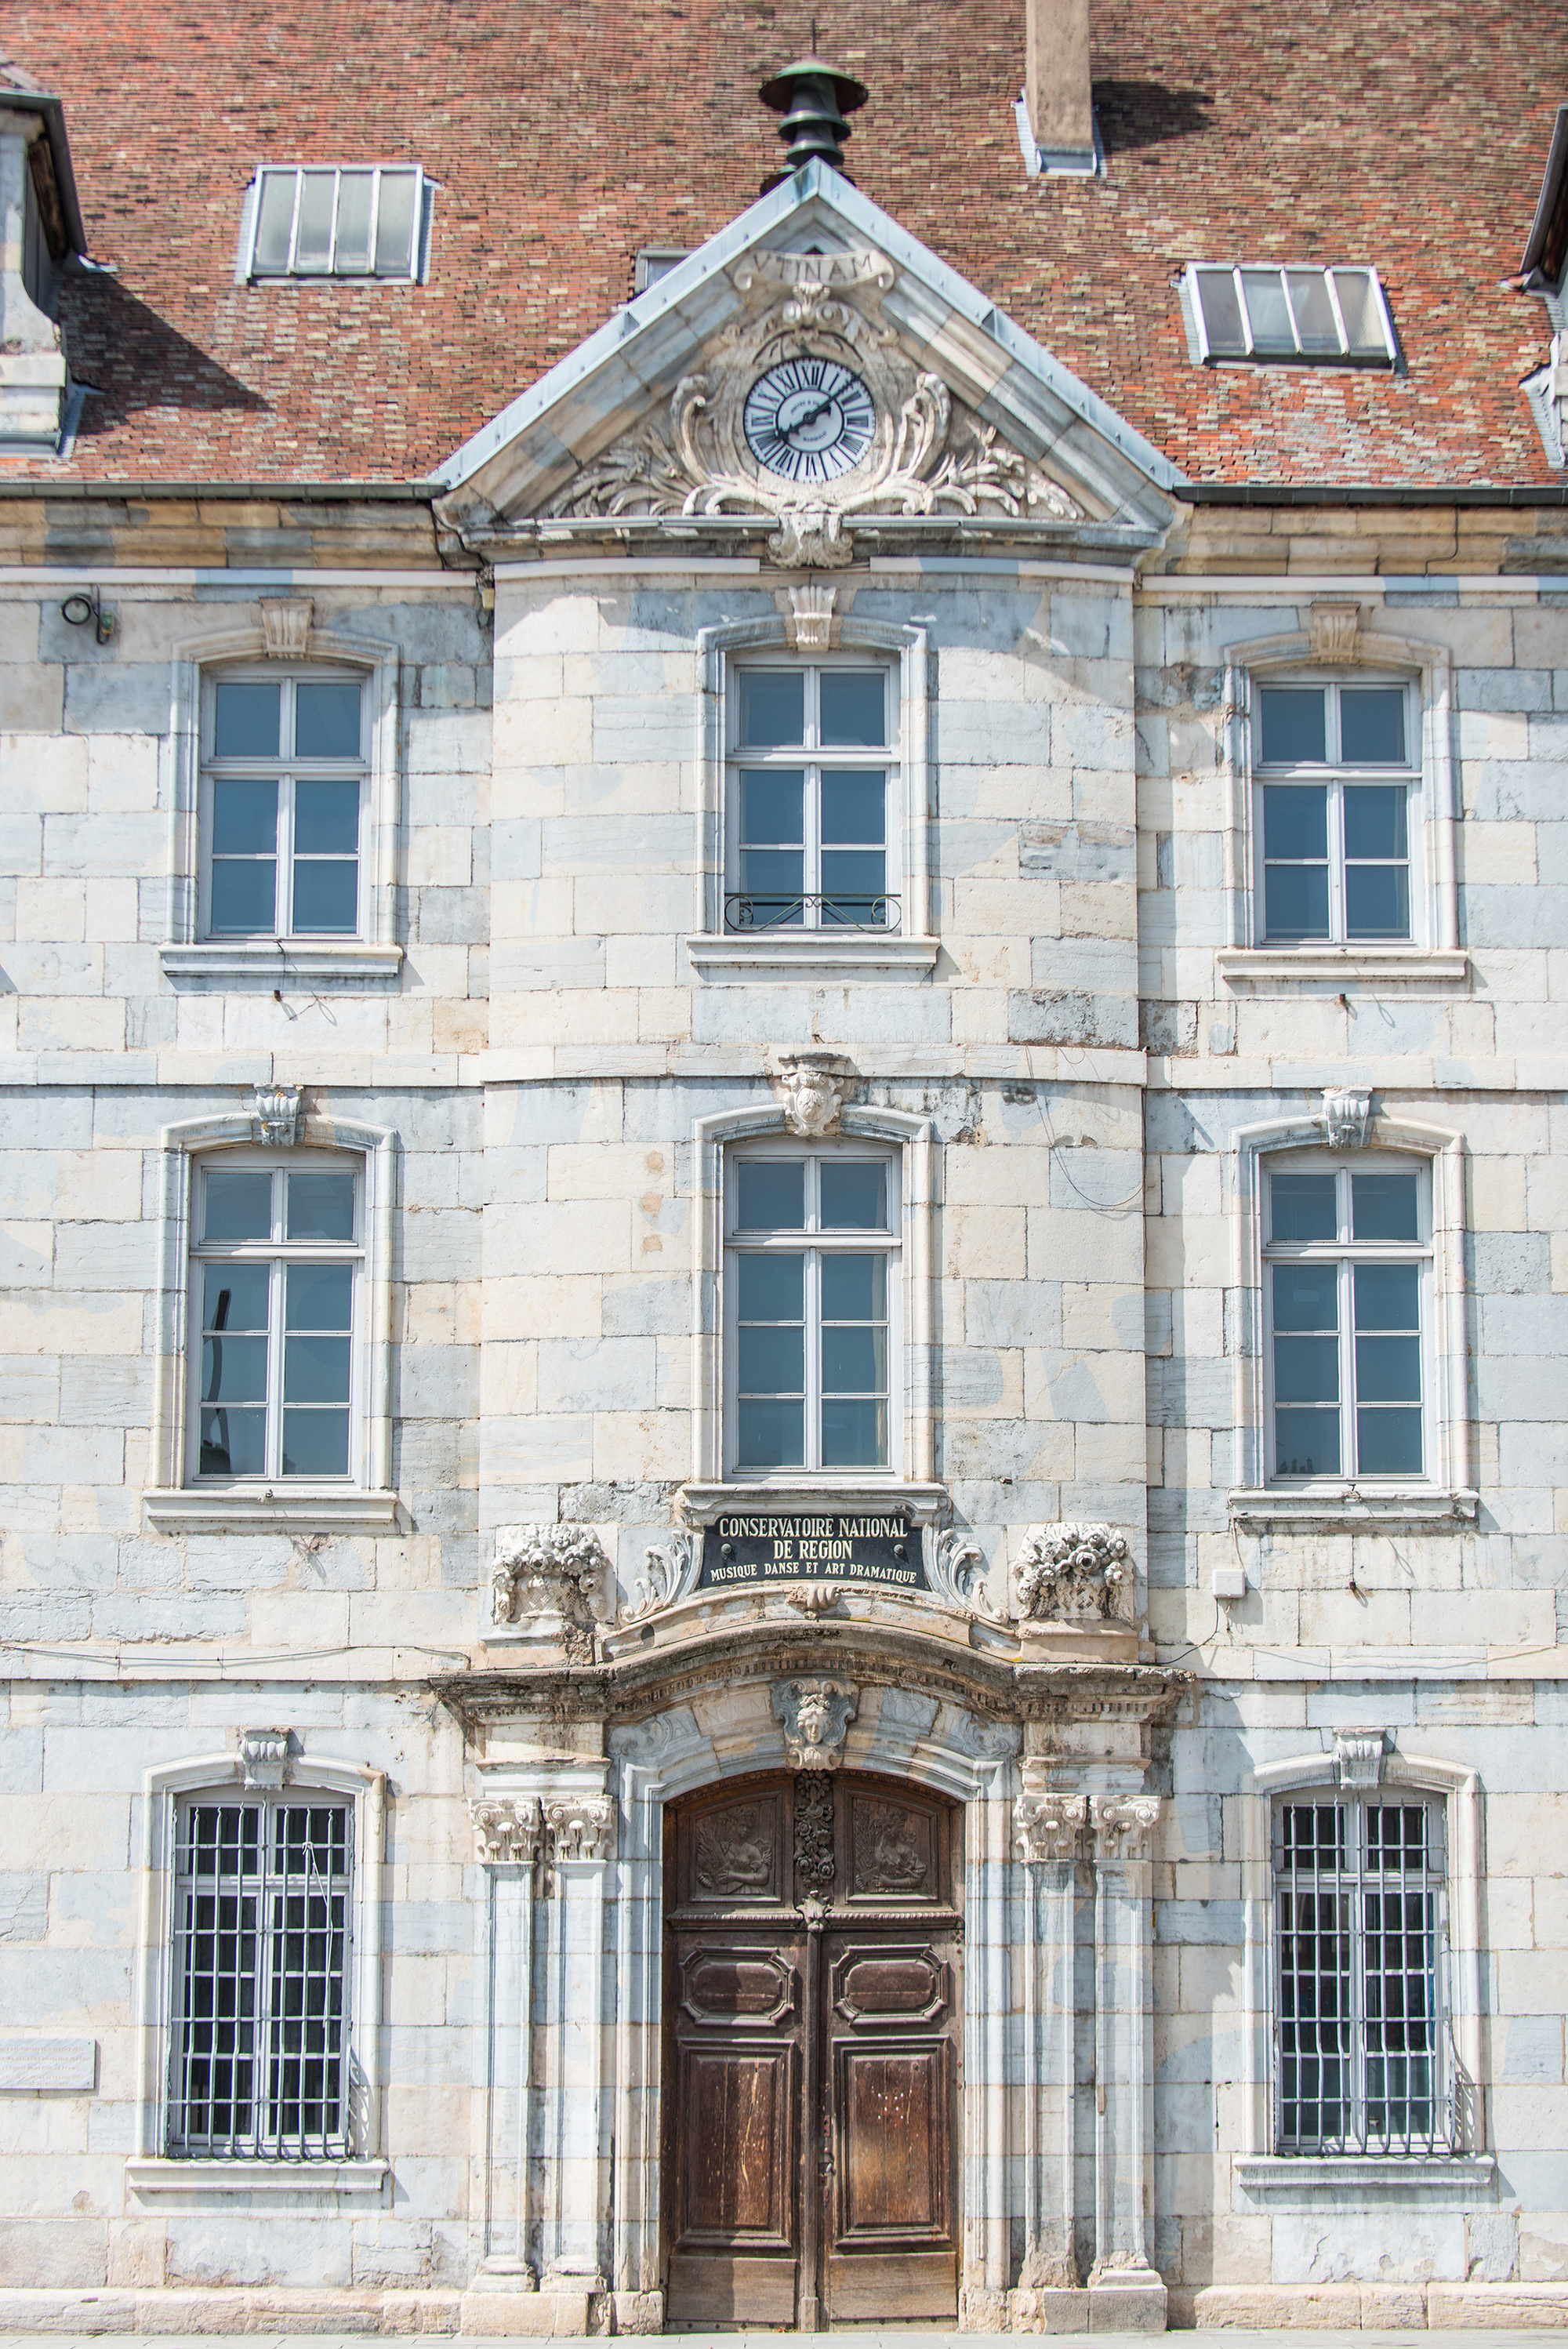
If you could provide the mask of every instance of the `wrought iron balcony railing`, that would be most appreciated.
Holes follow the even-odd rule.
[[[851,929],[895,932],[900,928],[901,898],[891,893],[867,895],[811,893],[791,895],[738,891],[725,895],[724,926],[727,932],[749,932],[784,928]]]

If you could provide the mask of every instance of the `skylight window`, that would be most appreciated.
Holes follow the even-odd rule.
[[[419,167],[397,166],[366,167],[264,167],[247,194],[239,275],[242,280],[327,277],[416,281],[421,274],[426,184]]]
[[[1199,265],[1189,270],[1189,287],[1203,360],[1393,366],[1397,350],[1391,321],[1376,272],[1367,268],[1220,267]]]

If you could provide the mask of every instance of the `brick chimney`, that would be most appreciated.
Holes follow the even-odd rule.
[[[1096,165],[1090,78],[1089,0],[1026,0],[1026,41],[1025,98],[1028,124],[1045,171],[1092,172]]]

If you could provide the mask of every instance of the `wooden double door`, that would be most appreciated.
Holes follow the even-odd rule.
[[[962,2052],[962,1808],[898,1782],[850,1774],[805,1773],[735,1781],[690,1799],[665,1816],[665,2192],[667,2325],[698,2329],[955,2320],[960,2221],[956,2192]]]

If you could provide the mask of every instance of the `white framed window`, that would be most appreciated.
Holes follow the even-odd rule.
[[[727,709],[727,845],[723,926],[727,933],[788,931],[898,933],[903,917],[896,860],[898,703],[892,666],[847,656],[834,662],[755,660],[735,666]]]
[[[1270,1160],[1264,1174],[1264,1312],[1269,1420],[1268,1481],[1291,1484],[1314,1478],[1423,1480],[1429,1475],[1432,1237],[1430,1166],[1395,1155],[1357,1152],[1353,1166],[1313,1156]]]
[[[353,2150],[350,2053],[353,1898],[353,1805],[301,1792],[208,1794],[181,1799],[176,1812],[170,2056],[165,2153],[170,2158],[303,2162],[346,2159]]]
[[[903,1206],[900,1153],[856,1139],[817,1148],[779,1138],[730,1152],[725,1172],[725,1255],[726,1468],[732,1476],[897,1475],[902,1468],[903,1375]]]
[[[1306,363],[1393,367],[1398,357],[1398,347],[1385,295],[1375,269],[1363,266],[1346,267],[1194,264],[1187,271],[1186,288],[1203,362]]]
[[[1425,908],[1419,854],[1421,825],[1418,709],[1413,688],[1405,681],[1358,677],[1259,679],[1253,692],[1254,833],[1261,844],[1258,933],[1265,947],[1338,944],[1382,947],[1411,943]]]
[[[277,1151],[233,1152],[195,1164],[190,1295],[191,1357],[189,1472],[191,1481],[358,1480],[361,1474],[364,1185],[362,1163],[339,1154],[295,1150],[280,1164]]]
[[[1457,2141],[1449,2009],[1447,1806],[1406,1789],[1358,1795],[1305,1787],[1274,1800],[1273,1817],[1274,2010],[1273,2021],[1273,2140],[1281,2155],[1377,2154],[1398,2157],[1447,2152]]]
[[[422,276],[427,182],[419,167],[398,164],[365,166],[264,166],[245,195],[237,275],[240,281],[335,277],[415,282]]]
[[[253,938],[351,939],[363,936],[366,915],[364,873],[369,768],[365,684],[358,675],[320,668],[284,672],[256,666],[208,677],[203,693],[201,789],[201,935],[214,943]]]

